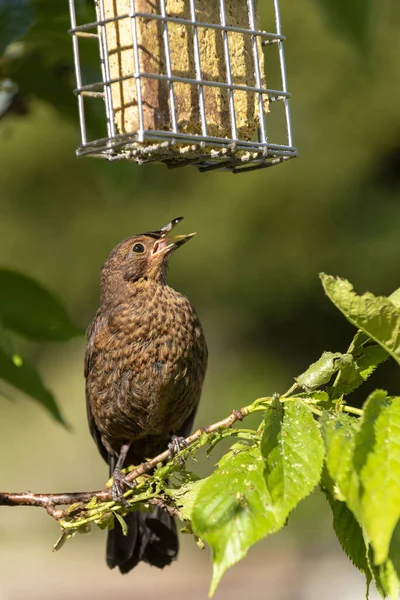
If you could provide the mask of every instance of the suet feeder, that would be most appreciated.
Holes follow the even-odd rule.
[[[81,144],[77,151],[78,156],[95,156],[112,160],[129,159],[138,163],[161,162],[170,167],[193,165],[204,171],[217,169],[238,172],[274,165],[296,156],[292,138],[283,46],[278,0],[264,0],[272,5],[276,30],[272,34],[259,29],[257,0],[94,0],[94,22],[79,24],[76,19],[75,0],[70,0],[71,30],[73,41],[81,135]],[[84,39],[98,45],[101,79],[92,82],[80,62],[80,46]],[[100,102],[104,111],[105,136],[98,139],[90,139],[87,123],[90,102]],[[274,57],[278,66],[280,89],[270,89],[267,84],[270,63]],[[280,126],[274,126],[283,140],[270,140],[269,127],[280,120]]]

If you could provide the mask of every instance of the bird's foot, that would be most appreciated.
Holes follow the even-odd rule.
[[[172,460],[177,453],[184,449],[188,447],[188,445],[184,437],[180,437],[172,435],[170,444],[168,444],[169,460]],[[184,461],[182,457],[179,457],[179,464],[182,468],[184,465]]]
[[[129,506],[128,502],[124,495],[124,488],[135,489],[137,485],[136,481],[129,482],[119,468],[115,468],[113,472],[113,482],[111,492],[113,501],[118,503],[122,502],[125,506]]]

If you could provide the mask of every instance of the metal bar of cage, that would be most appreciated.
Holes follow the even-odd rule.
[[[131,14],[129,15],[131,20],[132,39],[133,43],[135,66],[135,71],[134,76],[136,80],[137,102],[138,106],[139,128],[139,136],[138,140],[141,142],[144,141],[144,120],[143,109],[142,94],[141,81],[140,66],[139,49],[137,29],[137,23],[136,19],[137,17],[135,9],[135,0],[130,0],[131,6]]]
[[[255,0],[247,0],[249,28],[227,25],[225,0],[219,0],[220,23],[212,23],[199,20],[196,13],[196,0],[189,0],[190,19],[167,14],[167,0],[160,0],[159,14],[136,11],[135,0],[130,0],[130,13],[106,17],[105,0],[93,0],[97,15],[96,21],[78,25],[76,15],[75,0],[69,0],[76,81],[76,88],[82,144],[77,151],[78,156],[99,156],[112,160],[131,159],[141,163],[155,161],[163,162],[171,168],[191,163],[201,171],[220,169],[236,173],[272,166],[297,156],[297,151],[293,144],[290,112],[283,44],[286,38],[282,33],[279,5],[279,0],[273,0],[276,32],[268,32],[256,29]],[[118,22],[130,18],[134,64],[133,72],[119,77],[112,77],[108,52],[107,25]],[[141,80],[146,78],[166,82],[168,87],[170,129],[145,129]],[[138,28],[138,18],[160,22],[165,63],[165,72],[145,72],[140,66]],[[192,29],[192,41],[195,77],[181,77],[172,70],[168,24],[180,24]],[[202,73],[202,57],[199,45],[199,28],[215,30],[221,34],[222,39],[226,81],[206,79]],[[121,90],[128,79],[135,80],[138,125],[136,131],[117,131],[113,101],[112,85],[121,83]],[[254,69],[254,84],[246,79],[246,84],[233,83],[228,33],[238,33],[251,38]],[[201,133],[191,133],[179,131],[174,84],[184,84],[197,87]],[[231,137],[208,134],[207,110],[204,92],[206,87],[227,90]],[[258,139],[241,139],[237,128],[235,98],[235,91],[258,95]],[[79,38],[98,39],[102,74],[102,81],[85,83],[80,65]],[[101,99],[105,105],[108,137],[89,141],[86,128],[85,100]],[[277,46],[282,89],[270,89],[263,86],[264,79],[261,73],[260,48]],[[267,125],[271,118],[266,112],[266,98],[272,106],[275,101],[283,102],[287,143],[270,143],[267,135]]]
[[[195,63],[195,68],[197,82],[198,81],[202,80],[201,62],[199,46],[198,33],[198,26],[194,24],[193,29],[193,40]],[[199,103],[202,135],[207,137],[207,126],[205,110],[205,104],[203,83],[199,84]],[[195,21],[196,13],[195,0],[190,0],[190,10],[192,22]]]
[[[101,39],[102,43],[99,44],[100,55],[101,59],[101,66],[103,74],[103,80],[106,82],[111,78],[110,71],[106,25],[100,25]],[[107,126],[109,137],[114,137],[116,133],[115,125],[113,117],[113,102],[111,88],[110,84],[104,82],[105,94],[105,99],[107,119]],[[104,20],[105,17],[104,0],[98,0],[98,4],[97,4],[100,16],[100,20]]]
[[[187,19],[166,15],[165,17],[156,14],[137,11],[132,9],[135,17],[153,20],[164,21],[168,23],[173,23],[199,27],[204,27],[211,29],[236,33],[240,33],[246,35],[255,35],[260,37],[280,41],[278,40],[285,41],[286,37],[281,34],[276,34],[259,30],[254,30],[225,25],[227,26],[225,27],[220,24],[199,21],[195,18]],[[102,25],[126,19],[132,16],[132,13],[128,14],[118,15],[94,22],[73,27],[69,29],[69,33],[73,33],[79,31],[85,31],[89,29],[94,29]],[[69,0],[73,2],[75,0]]]
[[[287,93],[287,82],[285,62],[284,51],[282,40],[278,44],[279,59],[280,63],[281,76],[283,91]],[[288,145],[292,146],[291,120],[289,103],[284,100],[285,111],[286,119],[286,127],[287,131]],[[281,24],[279,3],[278,0],[274,0],[275,15],[276,27],[278,35],[282,34],[281,33]]]
[[[259,58],[258,48],[257,41],[257,36],[253,34],[252,38],[253,44],[253,51],[255,67],[256,87],[261,88],[261,78]],[[263,97],[262,93],[259,93],[259,109],[260,131],[260,137],[262,143],[266,143],[266,132],[264,116],[264,106]],[[249,21],[250,29],[255,31],[255,15],[254,0],[248,0],[249,14]]]
[[[78,88],[82,88],[82,80],[80,67],[79,44],[78,37],[76,33],[77,30],[76,25],[76,14],[74,0],[69,0],[70,16],[72,29],[71,27],[73,47],[74,64],[76,76],[76,83]],[[84,100],[82,96],[78,93],[78,110],[82,144],[85,145],[87,142],[85,123],[85,113]]]
[[[201,79],[195,79],[187,77],[170,76],[162,74],[139,72],[137,73],[108,80],[107,79],[97,82],[82,86],[81,88],[75,88],[74,92],[79,93],[86,90],[90,90],[98,87],[115,83],[134,78],[144,78],[155,79],[163,81],[170,81],[179,83],[183,83],[220,88],[224,89],[251,92],[262,94],[266,94],[278,100],[291,97],[291,93],[265,88],[235,84],[230,84],[223,82],[217,82]]]
[[[171,59],[168,35],[168,23],[165,19],[166,15],[166,9],[165,0],[160,0],[161,12],[164,19],[162,22],[163,26],[163,36],[164,48],[166,59],[166,64],[168,81],[169,87],[170,105],[170,109],[172,124],[173,132],[177,133],[178,130],[177,125],[174,88],[174,83],[172,79]]]
[[[169,138],[176,139],[187,140],[194,144],[201,142],[225,146],[228,139],[215,136],[204,136],[197,134],[175,133],[164,130],[143,130],[147,138],[154,138],[158,140],[166,140]],[[261,154],[265,148],[265,144],[260,142],[246,141],[242,140],[237,142],[237,149],[242,150],[246,150],[253,149]],[[121,134],[116,136],[110,144],[114,146],[121,146],[127,143],[132,143],[138,141],[137,134]],[[268,147],[272,150],[278,152],[278,151],[295,153],[297,148],[286,145],[268,143]],[[104,138],[91,143],[101,145],[107,142],[109,138]]]
[[[221,26],[224,27],[223,32],[223,37],[225,58],[227,75],[227,82],[229,86],[232,86],[232,80],[231,63],[229,45],[228,33],[226,27],[226,23],[225,0],[220,0],[220,6]],[[236,115],[235,110],[235,106],[234,93],[233,88],[229,87],[229,94],[230,114],[231,124],[232,138],[235,143],[237,136]]]

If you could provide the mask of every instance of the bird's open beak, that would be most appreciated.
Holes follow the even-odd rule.
[[[160,238],[156,240],[154,244],[152,254],[157,255],[163,254],[165,255],[170,253],[190,240],[195,234],[194,232],[189,234],[184,235],[166,236],[184,217],[179,217],[174,219],[169,223],[163,227],[156,233],[160,235]]]

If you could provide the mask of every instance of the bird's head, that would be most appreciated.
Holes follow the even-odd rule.
[[[107,288],[127,282],[132,283],[141,280],[165,281],[167,263],[171,254],[193,237],[195,233],[183,235],[169,235],[172,230],[184,217],[177,217],[159,230],[136,235],[122,241],[112,250],[102,269],[101,275],[102,291],[105,292]]]

